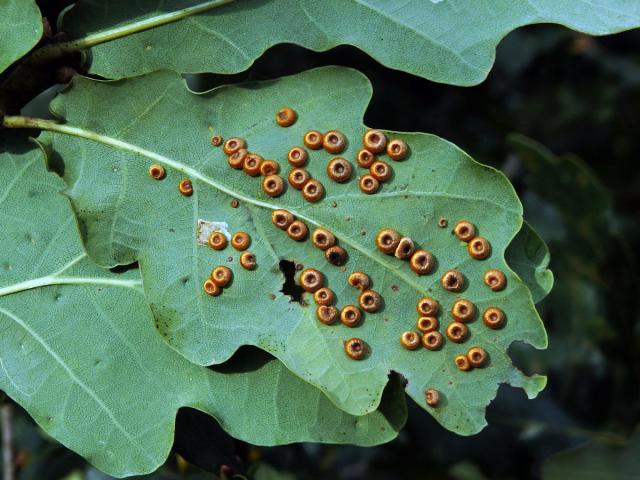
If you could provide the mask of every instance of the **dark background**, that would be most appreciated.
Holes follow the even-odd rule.
[[[382,67],[365,54],[351,47],[341,47],[320,54],[285,44],[272,48],[247,72],[230,76],[205,75],[190,79],[195,87],[203,89],[224,83],[272,78],[335,63],[359,69],[372,80],[375,94],[364,119],[367,125],[386,129],[434,133],[457,144],[477,160],[503,170],[513,182],[525,205],[525,216],[549,245],[556,282],[553,292],[538,306],[549,333],[550,349],[541,352],[516,344],[509,353],[524,371],[549,375],[548,387],[536,400],[528,401],[522,391],[503,386],[488,412],[489,425],[481,434],[466,438],[447,432],[411,401],[408,424],[396,441],[374,448],[302,444],[262,449],[232,440],[212,422],[189,410],[179,413],[175,451],[160,474],[143,478],[217,478],[183,461],[183,457],[217,475],[222,463],[243,474],[263,464],[255,477],[263,480],[314,479],[540,479],[549,456],[586,444],[620,453],[634,447],[626,441],[640,421],[640,285],[638,255],[640,247],[640,55],[640,30],[599,38],[580,35],[557,26],[539,25],[512,32],[499,46],[495,68],[484,83],[471,89],[442,85]],[[15,406],[19,479],[109,479],[88,467],[83,460],[42,434],[27,416]],[[598,465],[604,479],[628,466],[606,459]],[[44,14],[54,12],[59,2],[42,2]],[[37,111],[45,104],[30,106]]]

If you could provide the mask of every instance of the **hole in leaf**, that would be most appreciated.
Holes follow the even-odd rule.
[[[295,262],[287,260],[281,260],[279,263],[279,270],[283,273],[285,280],[280,291],[284,294],[290,296],[292,302],[302,303],[302,296],[304,292],[303,288],[295,282],[296,266]]]
[[[192,464],[211,472],[217,471],[223,465],[229,465],[238,471],[241,467],[238,461],[238,450],[242,445],[226,433],[214,418],[204,413],[189,407],[183,407],[178,412],[176,419],[174,444],[173,451],[179,454]]]
[[[118,265],[109,269],[112,273],[121,274],[121,273],[125,273],[133,269],[135,269],[139,268],[138,262],[133,262],[133,263],[126,265]]]

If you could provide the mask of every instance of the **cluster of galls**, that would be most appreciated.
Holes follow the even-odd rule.
[[[390,165],[382,160],[378,160],[377,155],[386,153],[392,160],[399,161],[403,160],[409,155],[409,147],[402,139],[395,139],[388,141],[384,133],[379,130],[370,129],[365,132],[362,139],[363,148],[356,153],[356,162],[360,167],[368,169],[369,173],[360,177],[359,186],[362,192],[372,194],[378,191],[381,183],[388,181],[392,175],[393,171]],[[288,181],[292,188],[302,191],[303,196],[307,201],[314,202],[319,201],[324,195],[324,186],[309,173],[304,167],[309,157],[307,150],[299,145],[290,149],[288,153],[288,161],[293,167],[288,174]],[[331,154],[340,154],[346,149],[348,141],[345,135],[336,129],[323,133],[314,129],[304,133],[303,142],[305,147],[312,150],[318,150],[322,149]],[[338,183],[344,183],[350,180],[353,173],[353,164],[343,157],[334,157],[327,165],[326,169],[328,177]],[[284,107],[276,113],[276,121],[280,126],[288,127],[294,124],[297,119],[296,111],[288,107]]]
[[[232,137],[225,141],[223,147],[223,151],[227,156],[229,166],[234,169],[241,170],[248,175],[252,177],[262,176],[262,189],[264,193],[271,197],[277,197],[283,193],[284,189],[284,180],[278,174],[280,167],[277,161],[271,160],[266,160],[258,154],[247,151],[246,141],[238,137]]]
[[[287,177],[288,181],[292,188],[301,191],[304,199],[310,202],[317,202],[323,197],[325,192],[323,184],[320,181],[313,179],[309,171],[304,168],[309,156],[307,151],[303,147],[295,146],[290,149],[287,157],[289,162],[293,167],[289,172]]]
[[[345,249],[338,245],[336,237],[329,231],[321,227],[317,227],[311,235],[314,246],[323,251],[326,259],[330,263],[337,266],[343,266],[347,259],[347,253]],[[272,223],[278,228],[287,232],[287,235],[293,240],[301,242],[306,240],[308,236],[308,227],[303,221],[296,219],[292,213],[286,210],[280,209],[272,211]]]
[[[484,237],[477,235],[475,225],[465,220],[461,220],[454,227],[453,232],[459,240],[467,243],[467,251],[472,258],[479,260],[483,260],[487,258],[492,250],[489,241]],[[494,291],[502,291],[506,286],[506,277],[502,271],[495,269],[488,269],[483,276],[483,280],[486,285]],[[442,281],[443,287],[447,288],[448,283],[455,283],[453,278],[446,278],[443,276]]]
[[[382,160],[378,160],[377,155],[382,154],[386,151],[388,157],[395,161],[400,161],[405,159],[409,153],[409,147],[402,139],[395,139],[388,141],[385,135],[382,131],[374,129],[369,129],[364,134],[362,140],[363,148],[356,153],[356,162],[360,167],[369,169],[369,173],[360,177],[359,182],[359,186],[362,192],[368,194],[376,193],[380,189],[380,184],[386,182],[391,178],[393,171],[390,165]]]
[[[287,157],[288,161],[293,167],[289,172],[287,178],[291,187],[302,192],[303,198],[310,202],[316,202],[322,199],[325,193],[324,185],[317,179],[313,179],[309,171],[304,168],[309,158],[308,152],[302,147],[294,146],[289,151]],[[347,147],[347,140],[344,134],[336,130],[332,130],[323,134],[315,130],[310,130],[303,137],[303,143],[308,149],[317,150],[323,148],[329,153],[334,154],[341,153]],[[352,165],[342,157],[336,157],[327,164],[327,172],[330,178],[339,183],[344,183],[350,178],[352,171]],[[276,121],[280,126],[287,127],[295,123],[297,116],[296,112],[288,107],[284,107],[276,113]]]
[[[320,271],[310,268],[302,271],[299,277],[299,284],[304,290],[313,294],[314,301],[317,305],[316,314],[317,320],[326,325],[334,325],[339,320],[344,325],[350,328],[358,327],[361,323],[363,318],[363,311],[371,314],[375,313],[380,309],[383,299],[379,293],[371,289],[371,281],[368,275],[362,272],[355,272],[349,275],[347,284],[361,291],[358,297],[358,305],[347,305],[339,309],[335,306],[336,298],[334,291],[324,285],[324,277]],[[351,358],[357,360],[364,358],[367,350],[365,341],[356,337],[344,342],[345,353]]]
[[[417,331],[412,330],[401,333],[400,344],[408,350],[415,350],[422,346],[427,350],[434,351],[442,348],[445,338],[438,330],[440,325],[438,318],[440,306],[438,301],[430,297],[423,297],[415,304],[418,316],[415,327]],[[419,276],[431,273],[435,265],[435,259],[432,253],[426,250],[416,248],[414,241],[391,228],[384,228],[377,234],[375,242],[378,250],[385,254],[394,256],[399,259],[409,261],[411,269]],[[444,330],[448,340],[455,343],[462,343],[470,336],[467,324],[475,318],[477,311],[476,306],[468,299],[459,299],[452,304],[451,313],[452,320]],[[459,221],[453,230],[457,238],[467,243],[467,251],[473,259],[482,260],[489,256],[491,249],[488,240],[476,234],[476,228],[471,222]],[[482,368],[488,361],[488,354],[482,347],[472,346],[465,354],[457,355],[454,359],[454,364],[462,371],[468,371],[474,368]],[[441,287],[450,292],[460,292],[465,288],[467,280],[463,274],[456,270],[448,270],[440,278]],[[489,328],[494,329],[502,328],[506,320],[505,313],[497,307],[489,307],[482,314],[483,323]],[[494,291],[503,290],[506,286],[506,276],[499,269],[489,269],[483,275],[483,282]],[[436,407],[440,400],[440,392],[431,388],[425,391],[425,402],[432,407]],[[447,220],[441,218],[438,226],[447,227]]]
[[[324,196],[324,187],[321,182],[312,178],[310,173],[304,168],[310,155],[303,147],[295,146],[288,151],[288,161],[294,168],[288,173],[288,181],[293,188],[302,191],[303,196],[307,201],[316,202]],[[346,136],[338,130],[332,130],[323,134],[315,129],[304,133],[303,142],[306,147],[312,150],[322,149],[331,154],[341,153],[347,146]],[[345,183],[350,179],[353,169],[352,164],[342,157],[334,157],[327,165],[326,170],[329,178],[338,183]]]
[[[242,267],[248,270],[254,270],[257,265],[255,255],[247,250],[251,243],[251,237],[245,232],[239,231],[234,234],[231,239],[231,245],[235,250],[242,251],[239,262]],[[206,279],[203,288],[208,295],[217,296],[221,293],[221,288],[226,286],[232,280],[232,272],[228,267],[222,266],[218,266],[212,272],[210,277]],[[217,251],[223,250],[227,247],[228,243],[226,235],[220,231],[213,231],[208,238],[208,246]]]
[[[475,226],[471,223],[462,219],[455,225],[454,230],[455,235],[462,241],[467,243],[467,248],[469,255],[475,259],[481,260],[487,258],[492,250],[487,239],[477,235]]]
[[[212,271],[209,278],[206,279],[203,286],[204,291],[211,296],[219,296],[223,288],[229,285],[233,277],[232,271],[227,266],[217,266]]]
[[[375,313],[382,304],[382,296],[371,288],[371,279],[364,272],[355,272],[348,276],[348,284],[359,290],[358,305],[347,305],[339,309],[335,306],[336,298],[334,291],[324,285],[324,277],[320,271],[310,268],[300,272],[299,283],[304,290],[313,294],[318,322],[331,326],[339,321],[350,329],[360,325],[364,312]],[[392,178],[393,170],[388,163],[377,158],[385,152],[391,160],[402,161],[409,153],[409,146],[401,139],[388,140],[382,130],[368,129],[362,137],[362,147],[356,154],[357,165],[370,171],[359,178],[360,191],[367,194],[377,193],[381,184]],[[241,169],[250,176],[263,175],[263,192],[272,197],[278,197],[284,190],[284,181],[278,176],[279,164],[247,151],[245,140],[238,138],[232,138],[224,142],[224,151],[232,168]],[[416,324],[416,331],[407,331],[401,335],[400,344],[407,349],[414,350],[421,346],[432,351],[442,348],[445,338],[439,331],[439,302],[433,298],[425,297],[417,302],[416,309],[419,315]],[[410,268],[418,275],[430,274],[435,268],[435,256],[427,250],[418,248],[411,238],[401,236],[395,229],[385,228],[376,236],[376,246],[381,252],[409,262]],[[304,168],[309,158],[309,153],[304,147],[294,146],[288,151],[287,160],[292,167],[287,176],[290,187],[300,191],[307,201],[316,202],[324,197],[325,187]],[[476,317],[476,306],[467,299],[459,299],[453,305],[450,312],[452,320],[445,328],[446,338],[455,343],[462,343],[469,337],[469,329],[466,324]],[[303,145],[310,150],[323,149],[331,154],[339,154],[347,148],[347,138],[341,131],[333,130],[323,133],[313,130],[304,133]],[[487,239],[477,235],[475,225],[465,220],[458,222],[453,230],[458,239],[467,243],[468,254],[474,259],[482,260],[490,256],[491,246]],[[311,235],[314,246],[323,251],[327,260],[333,265],[343,265],[346,260],[346,251],[338,245],[335,236],[320,226]],[[309,233],[308,226],[287,210],[276,210],[271,214],[274,226],[286,231],[289,237],[297,242],[306,240]],[[463,372],[486,365],[489,356],[483,348],[475,346],[454,358],[455,365]],[[326,170],[329,178],[338,183],[348,182],[353,174],[353,165],[343,157],[335,157],[328,162]],[[467,278],[458,270],[448,270],[440,277],[440,284],[446,291],[459,292],[466,288]],[[483,324],[492,329],[502,328],[506,318],[504,312],[496,307],[489,307],[482,314]],[[358,360],[366,357],[367,343],[359,338],[352,338],[344,342],[345,353],[351,358]],[[494,291],[504,290],[506,283],[504,272],[490,268],[483,276],[484,283]],[[297,113],[288,106],[276,112],[276,124],[289,128],[297,119]],[[434,408],[440,402],[440,393],[434,389],[426,389],[425,394],[426,403]],[[193,191],[190,182],[184,179],[179,188],[183,194],[188,195]],[[211,141],[216,146],[222,144],[222,138],[216,135]],[[150,173],[154,178],[164,178],[164,171]],[[447,226],[447,221],[441,218],[438,225],[443,228]],[[217,285],[213,272],[208,284]]]
[[[421,345],[432,351],[439,350],[444,342],[444,336],[438,331],[439,327],[438,313],[440,309],[438,300],[428,297],[424,297],[418,300],[416,307],[419,316],[416,323],[416,328],[420,333],[413,331],[404,332],[401,336],[400,341],[401,345],[407,349],[414,350]],[[477,309],[471,301],[464,299],[458,299],[452,306],[451,311],[452,321],[447,325],[445,332],[448,339],[455,343],[462,343],[469,337],[469,330],[466,324],[475,318]],[[487,359],[487,353],[480,347],[472,347],[467,354],[469,358],[469,365],[462,364],[457,356],[453,362],[462,370],[468,370],[472,367],[480,367],[484,365]],[[486,326],[493,329],[501,328],[505,321],[505,313],[497,307],[488,307],[483,314],[483,321]]]
[[[432,253],[423,249],[417,249],[413,240],[408,237],[402,237],[396,230],[389,228],[384,228],[376,235],[376,247],[382,252],[389,255],[393,255],[397,258],[403,260],[409,260],[411,269],[420,276],[431,272],[435,263],[435,259]]]
[[[363,148],[356,153],[356,161],[359,166],[369,169],[369,173],[360,177],[359,184],[361,191],[368,194],[378,192],[380,185],[392,177],[392,167],[385,162],[377,159],[377,155],[385,153],[393,160],[398,161],[405,159],[409,153],[409,146],[401,138],[388,141],[383,131],[370,129],[362,137]],[[284,192],[284,180],[278,175],[279,163],[273,160],[264,160],[259,154],[247,152],[245,139],[234,137],[224,142],[224,152],[228,157],[229,164],[232,168],[242,170],[250,176],[263,175],[262,189],[268,196],[277,197]],[[310,156],[303,146],[294,146],[288,152],[287,159],[293,168],[287,173],[287,179],[291,187],[302,192],[304,199],[310,202],[316,202],[322,199],[325,193],[325,187],[319,180],[312,178],[311,174],[304,168]],[[346,149],[348,142],[346,136],[336,129],[323,133],[314,129],[304,133],[303,142],[305,147],[312,150],[322,149],[331,154],[340,154]],[[353,165],[343,157],[334,157],[327,165],[326,169],[328,177],[338,183],[346,183],[353,175]],[[294,124],[298,117],[296,112],[288,106],[277,111],[275,118],[277,124],[283,127],[288,127]],[[220,146],[224,140],[218,135],[214,135],[211,140],[213,146]]]

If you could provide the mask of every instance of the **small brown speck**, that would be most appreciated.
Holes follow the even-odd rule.
[[[399,287],[396,285],[392,285],[391,288],[393,292],[397,292],[399,291]]]
[[[335,208],[337,207],[337,204],[334,200],[331,205],[334,209]]]
[[[271,300],[275,300],[276,299],[276,295],[272,294],[270,294],[269,297]]]
[[[233,262],[233,258],[234,257],[230,256],[228,258],[227,256],[227,261],[229,262]]]
[[[446,228],[448,225],[448,220],[442,217],[438,220],[438,226],[441,228]]]
[[[297,264],[295,265],[295,269],[296,271],[300,271],[305,267],[301,264]]]
[[[367,232],[365,231],[367,230],[361,230],[360,233],[361,236],[365,236]]]
[[[239,201],[236,199],[232,199],[230,203],[230,206],[233,208],[237,208],[239,205]]]

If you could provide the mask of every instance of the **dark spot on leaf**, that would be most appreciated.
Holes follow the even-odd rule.
[[[304,290],[295,281],[295,273],[299,264],[296,265],[294,261],[282,260],[279,263],[279,270],[283,273],[285,280],[280,291],[284,294],[290,296],[292,302],[302,303],[302,297]]]
[[[233,258],[234,257],[230,256],[228,258],[227,256],[227,261],[229,262],[233,262]]]
[[[398,292],[399,288],[397,285],[392,285],[391,288],[393,292]]]
[[[184,276],[186,277],[181,278],[181,280],[180,280],[183,285],[186,285],[188,282],[190,278],[189,276]]]

